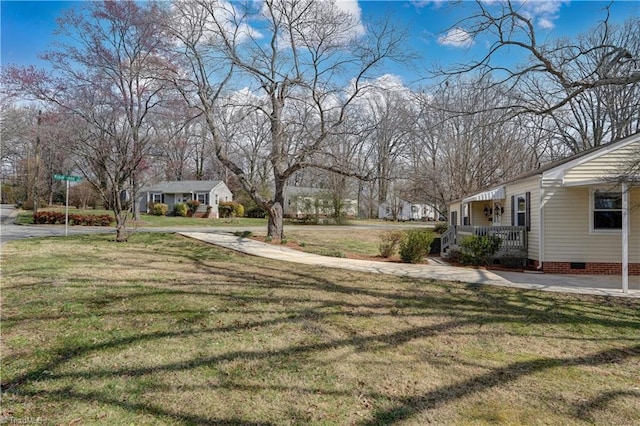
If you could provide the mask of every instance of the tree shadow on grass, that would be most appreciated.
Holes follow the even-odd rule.
[[[323,268],[310,268],[304,271],[292,270],[275,261],[261,262],[250,270],[254,281],[248,282],[243,264],[204,254],[194,259],[186,255],[182,258],[216,279],[209,282],[191,283],[185,280],[166,284],[164,288],[150,281],[128,289],[119,288],[131,302],[140,307],[157,297],[173,298],[177,302],[186,297],[225,302],[234,311],[246,317],[232,324],[211,327],[196,327],[188,324],[159,331],[132,330],[133,334],[122,337],[107,336],[101,341],[81,344],[65,343],[60,347],[52,349],[47,361],[2,383],[3,390],[31,396],[46,395],[61,400],[96,401],[137,413],[144,413],[188,424],[252,424],[250,420],[239,418],[207,418],[170,411],[152,404],[123,401],[101,392],[81,392],[70,388],[33,392],[29,385],[36,382],[54,383],[59,380],[93,380],[107,378],[135,378],[158,373],[187,372],[225,362],[288,359],[349,347],[361,352],[400,347],[413,340],[454,333],[470,325],[515,323],[560,325],[589,324],[607,328],[640,329],[636,315],[619,311],[616,304],[601,306],[598,298],[576,298],[523,290],[501,289],[393,277],[394,287],[390,289],[379,275],[369,281],[366,275],[345,272],[329,279]],[[345,337],[324,337],[321,341],[309,343],[292,342],[284,348],[227,351],[213,356],[196,356],[186,360],[151,366],[95,369],[88,371],[59,372],[60,367],[93,353],[127,348],[168,338],[238,332],[285,324],[305,325],[309,320],[317,324],[337,314],[349,320],[365,318],[391,322],[390,315],[402,320],[433,316],[436,322],[425,327],[405,322],[399,330],[371,335],[356,330]],[[552,357],[508,364],[462,382],[450,384],[420,395],[407,397],[388,397],[394,403],[391,408],[377,410],[364,424],[387,424],[408,419],[417,414],[514,381],[522,377],[553,368],[571,366],[590,366],[623,361],[640,355],[640,344],[629,345],[571,358]],[[37,320],[77,319],[101,312],[105,315],[124,297],[122,293],[112,294],[84,295],[74,301],[90,308],[87,313],[40,316]],[[167,307],[163,309],[135,309],[115,314],[135,318],[145,314],[173,317],[206,313],[201,309]],[[576,418],[587,419],[591,410],[608,403],[615,395],[603,395],[575,412]],[[255,319],[261,312],[251,307],[265,304],[276,312],[271,319]],[[366,397],[379,398],[380,394],[369,391]],[[126,260],[122,260],[116,267],[126,267]],[[292,385],[281,389],[300,390]],[[35,320],[17,316],[18,321]],[[635,339],[625,339],[629,344]]]
[[[629,358],[640,358],[640,344],[621,348],[609,349],[582,357],[566,358],[542,358],[530,361],[512,363],[504,367],[497,368],[488,373],[451,385],[442,387],[430,392],[415,396],[406,398],[399,404],[389,409],[381,410],[375,412],[372,419],[360,422],[361,425],[377,425],[394,423],[407,419],[420,412],[437,408],[444,404],[450,403],[475,393],[485,392],[498,386],[515,381],[522,377],[558,367],[579,366],[593,366],[612,363],[617,363]],[[577,410],[576,417],[587,421],[586,410]],[[597,403],[601,404],[610,399],[605,396],[597,397]]]

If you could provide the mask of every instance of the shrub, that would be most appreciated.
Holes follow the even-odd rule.
[[[150,210],[152,215],[159,216],[164,216],[167,214],[168,210],[168,205],[163,203],[154,203],[151,208]]]
[[[381,257],[386,258],[392,257],[396,252],[401,242],[405,237],[405,233],[401,231],[392,231],[387,233],[380,236],[379,251]]]
[[[244,207],[240,204],[236,202],[230,201],[219,202],[219,215],[221,218],[238,217],[244,217]]]
[[[185,207],[189,209],[187,210],[192,214],[190,215],[195,215],[198,209],[201,204],[198,200],[188,200]],[[186,216],[186,211],[185,214],[184,216]]]
[[[187,204],[183,203],[176,203],[174,206],[174,214],[175,216],[186,217],[188,212],[190,209]]]
[[[460,262],[469,265],[489,265],[500,248],[501,240],[498,236],[468,236],[463,239],[460,244]]]
[[[233,210],[231,206],[220,203],[218,207],[219,217],[222,218],[227,218],[231,216]]]
[[[433,231],[434,232],[437,234],[441,235],[445,232],[446,232],[449,227],[449,225],[445,222],[439,222],[434,226]]]
[[[267,212],[262,208],[258,206],[248,209],[247,212],[247,217],[254,218],[265,218],[267,214]]]
[[[418,263],[429,253],[431,244],[435,236],[432,231],[423,229],[415,229],[413,230],[408,230],[404,239],[401,241],[399,249],[401,260],[406,263]]]
[[[245,212],[243,204],[235,203],[235,216],[238,217],[244,217]]]
[[[115,220],[113,217],[107,214],[103,215],[93,215],[69,214],[69,225],[94,226],[110,226]],[[65,212],[43,211],[35,214],[34,217],[34,223],[39,224],[65,224]]]
[[[431,242],[434,236],[430,231],[424,230],[410,230],[405,232],[403,237],[400,241],[399,246],[399,252],[401,260],[406,263],[418,263],[429,253]]]

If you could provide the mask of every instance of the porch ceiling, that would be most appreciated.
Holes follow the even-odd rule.
[[[463,199],[462,202],[465,203],[479,201],[500,200],[505,199],[505,194],[506,194],[504,185],[499,187],[494,188],[474,195]]]

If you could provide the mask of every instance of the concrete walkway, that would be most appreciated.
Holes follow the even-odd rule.
[[[228,233],[178,232],[181,235],[251,255],[278,260],[310,265],[338,268],[364,272],[387,274],[408,277],[494,285],[557,292],[594,295],[640,298],[640,277],[630,277],[628,294],[621,291],[621,278],[617,276],[594,276],[560,275],[489,271],[481,269],[465,268],[437,264],[419,265],[328,257],[303,252],[276,245],[268,244],[245,238],[241,238]]]

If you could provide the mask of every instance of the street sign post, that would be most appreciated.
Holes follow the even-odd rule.
[[[68,211],[69,203],[69,182],[73,181],[74,182],[78,182],[82,180],[82,178],[78,176],[74,176],[61,174],[54,174],[53,179],[61,181],[66,181],[66,195],[65,218],[65,236],[68,236],[68,219],[69,215]]]

